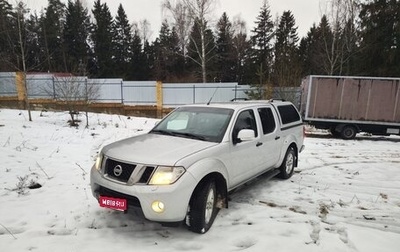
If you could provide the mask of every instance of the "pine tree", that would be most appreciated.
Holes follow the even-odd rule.
[[[180,44],[180,40],[176,27],[174,26],[171,31],[169,39],[169,46],[168,51],[169,49],[168,57],[170,60],[167,65],[167,69],[172,75],[166,79],[170,81],[181,82],[183,77],[186,75],[186,66],[184,54],[184,48],[182,48]]]
[[[270,12],[270,8],[268,2],[265,0],[256,21],[255,20],[256,27],[252,31],[253,35],[251,37],[252,47],[251,58],[249,64],[250,69],[251,73],[254,73],[252,80],[251,80],[256,91],[249,94],[253,99],[265,98],[266,94],[264,93],[266,86],[271,85],[271,77],[273,57],[273,46],[272,42],[274,35],[274,24]]]
[[[361,51],[357,65],[359,69],[358,72],[363,75],[378,76],[400,76],[400,1],[396,0],[374,0],[362,5],[362,9],[360,14],[361,24]]]
[[[320,23],[316,30],[317,34],[316,35],[315,54],[316,58],[313,63],[316,65],[320,66],[320,70],[322,74],[331,75],[335,74],[333,68],[332,70],[333,62],[330,60],[335,56],[336,52],[332,50],[334,41],[334,35],[331,27],[325,14],[321,19]]]
[[[159,38],[157,38],[153,44],[155,50],[154,67],[154,74],[157,80],[165,81],[167,77],[167,71],[166,67],[168,58],[167,53],[168,55],[168,50],[169,42],[168,42],[170,35],[171,32],[168,24],[166,20],[162,22],[162,25],[159,34]]]
[[[317,28],[315,24],[313,24],[313,25],[310,29],[305,37],[301,39],[299,49],[299,56],[301,64],[302,72],[302,76],[305,76],[313,74],[322,74],[317,71],[317,68],[315,64],[313,64],[314,60],[313,59],[315,50],[316,36],[317,31],[316,33]]]
[[[291,87],[296,86],[300,83],[301,75],[301,67],[299,57],[297,44],[299,40],[297,33],[297,29],[294,17],[290,11],[285,11],[282,16],[278,27],[276,31],[276,39],[275,46],[274,50],[275,58],[273,69],[273,78],[274,86],[285,87]]]
[[[131,80],[144,80],[143,75],[147,74],[143,73],[142,70],[145,64],[143,54],[143,50],[144,46],[142,43],[138,29],[134,30],[131,48],[132,48],[132,58],[130,64],[129,70],[129,74],[128,78]]]
[[[42,56],[44,55],[39,40],[39,34],[42,34],[39,18],[35,12],[33,15],[32,13],[27,21],[26,19],[26,32],[25,30],[26,36],[26,63],[29,71],[36,71],[38,72],[43,71],[42,65],[43,66],[42,62],[46,59]]]
[[[182,50],[179,44],[179,39],[174,26],[171,29],[166,19],[162,24],[160,31],[159,36],[153,43],[154,54],[154,77],[158,80],[173,82],[179,82],[184,74],[185,70],[184,62],[184,58]]]
[[[128,77],[129,65],[132,59],[132,46],[133,42],[132,33],[132,27],[130,24],[122,4],[120,4],[118,8],[117,15],[115,18],[115,22],[113,28],[114,39],[113,42],[113,48],[114,62],[117,67],[114,69],[115,73],[115,76],[125,79]]]
[[[336,52],[329,49],[333,47],[333,34],[331,28],[329,24],[326,16],[324,15],[321,20],[318,26],[313,26],[310,30],[305,38],[303,38],[300,44],[300,59],[302,63],[303,69],[303,75],[313,74],[330,75],[332,74],[332,64],[331,59],[335,56]]]
[[[217,81],[224,82],[231,82],[236,80],[235,65],[236,61],[234,52],[233,41],[233,35],[232,24],[229,19],[226,13],[224,12],[217,24],[216,56],[216,60],[217,62],[216,67],[216,71]]]
[[[63,52],[65,71],[70,72],[77,74],[84,74],[87,70],[87,66],[90,65],[89,52],[90,49],[88,41],[89,41],[89,37],[90,21],[87,9],[83,7],[81,1],[77,0],[73,2],[69,0],[66,11],[66,18],[63,36],[64,43],[63,46]]]
[[[42,70],[52,72],[58,72],[65,71],[65,67],[63,63],[63,52],[62,48],[63,40],[63,32],[65,20],[65,5],[59,0],[49,0],[47,8],[45,8],[45,11],[40,20],[41,29],[41,33],[39,35],[39,39],[42,49],[42,51],[45,56],[43,64],[44,66]]]
[[[6,0],[0,0],[0,71],[10,71],[15,70],[10,63],[13,61],[12,48],[10,48],[9,38],[9,34],[11,34],[12,28],[10,16],[14,15],[13,14],[12,9],[11,3],[10,5]]]
[[[102,4],[100,0],[98,0],[94,3],[94,7],[92,11],[94,18],[95,22],[94,22],[91,35],[93,43],[94,55],[94,59],[96,63],[97,69],[92,71],[96,77],[114,77],[114,65],[112,61],[113,59],[113,29],[113,19],[106,3]]]
[[[245,22],[239,19],[234,22],[234,35],[232,44],[234,53],[234,60],[235,62],[234,71],[236,75],[235,80],[240,84],[247,84],[251,83],[254,78],[254,73],[251,73],[250,69],[251,61],[250,62],[251,42],[247,39],[246,26]]]

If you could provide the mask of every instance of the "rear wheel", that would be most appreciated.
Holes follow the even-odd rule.
[[[346,140],[354,139],[357,133],[357,129],[353,126],[349,125],[345,125],[342,130],[341,133],[341,137]]]
[[[209,230],[213,223],[219,210],[220,209],[216,207],[217,203],[217,192],[215,182],[211,180],[203,183],[197,188],[193,195],[189,205],[189,212],[187,218],[187,224],[190,230],[197,233],[205,233]]]
[[[341,137],[341,133],[337,131],[336,132],[336,127],[332,127],[331,126],[330,131],[332,135],[332,136],[336,138]]]
[[[283,162],[279,169],[280,171],[280,173],[278,175],[279,178],[286,179],[290,178],[293,174],[295,165],[296,155],[295,150],[291,147],[289,147],[285,155],[284,161]]]

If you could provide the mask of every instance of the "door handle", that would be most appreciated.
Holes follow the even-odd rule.
[[[258,147],[262,145],[264,143],[260,142],[257,142],[256,147]]]
[[[276,136],[275,139],[275,140],[279,140],[280,138],[280,136]]]

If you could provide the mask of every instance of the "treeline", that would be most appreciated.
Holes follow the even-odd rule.
[[[126,80],[161,80],[165,82],[236,82],[242,84],[281,86],[298,86],[302,77],[311,74],[381,76],[400,77],[400,0],[372,0],[368,1],[348,0],[331,0],[319,23],[312,26],[305,37],[299,39],[295,18],[290,10],[283,12],[279,18],[273,20],[267,0],[262,6],[249,35],[244,21],[239,19],[231,20],[225,12],[213,28],[210,24],[210,18],[215,0],[196,0],[164,1],[163,7],[169,15],[169,19],[164,21],[155,41],[149,41],[149,23],[143,20],[139,25],[130,23],[121,4],[115,16],[112,15],[107,4],[97,0],[91,10],[86,9],[79,0],[69,0],[66,5],[59,0],[48,0],[48,6],[38,14],[30,12],[21,0],[15,7],[6,0],[0,0],[0,71],[53,72],[68,72],[80,75],[87,75],[93,78],[122,78]]]

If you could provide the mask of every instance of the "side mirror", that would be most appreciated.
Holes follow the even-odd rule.
[[[243,129],[239,131],[237,138],[242,141],[250,141],[255,139],[255,134],[254,130],[247,129]]]

